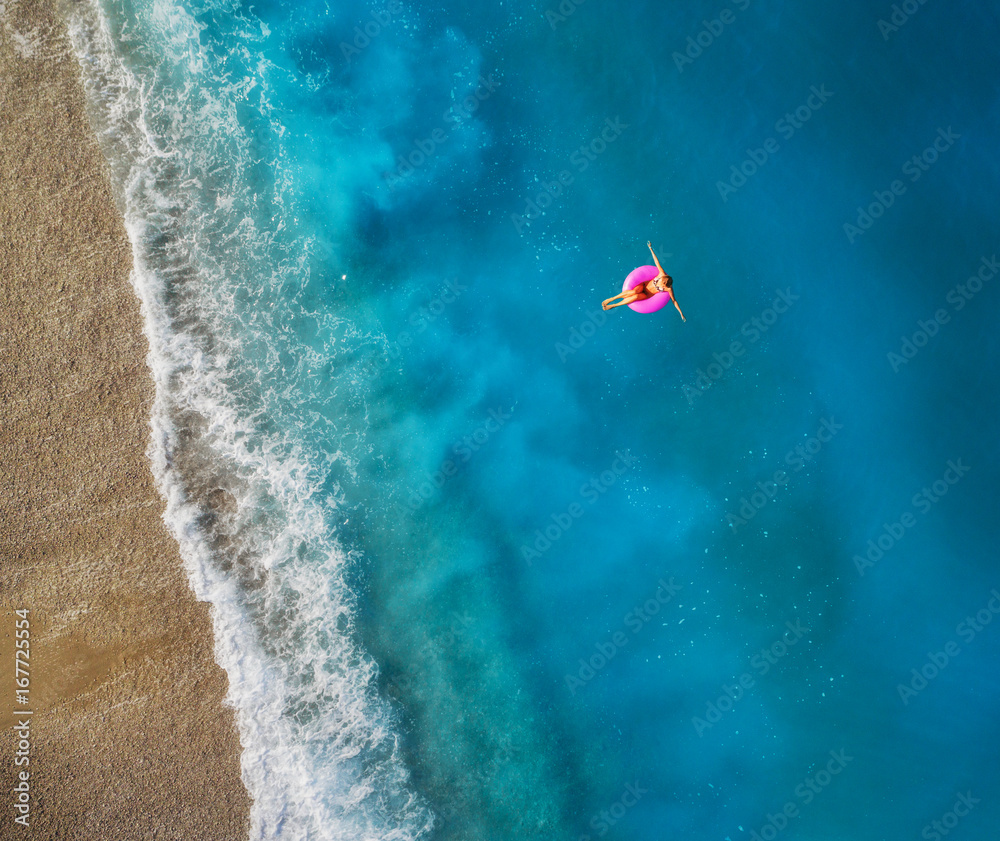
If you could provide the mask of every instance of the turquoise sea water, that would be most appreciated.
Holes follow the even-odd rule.
[[[72,7],[72,38],[132,242],[157,388],[151,456],[196,593],[214,603],[217,656],[228,672],[244,748],[243,777],[254,799],[252,837],[292,839],[878,839],[987,837],[1000,819],[996,711],[1000,600],[996,498],[997,129],[1000,124],[1000,7],[994,2],[808,5],[760,0],[685,4],[385,2],[91,2]],[[599,309],[633,267],[647,263],[651,239],[688,317]]]

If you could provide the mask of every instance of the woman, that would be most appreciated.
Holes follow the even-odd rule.
[[[608,310],[614,307],[631,304],[637,301],[644,300],[658,293],[666,292],[684,322],[686,319],[677,302],[672,289],[673,278],[666,274],[659,262],[651,246],[651,242],[647,242],[658,272],[657,276],[644,284],[640,284],[606,300],[602,304],[603,310]]]

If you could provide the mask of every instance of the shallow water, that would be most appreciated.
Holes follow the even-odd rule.
[[[151,456],[197,593],[216,604],[217,651],[237,706],[256,837],[390,839],[749,837],[810,839],[915,837],[969,791],[979,801],[954,833],[973,838],[997,824],[993,699],[1000,638],[989,623],[996,576],[995,309],[998,76],[996,4],[920,4],[908,19],[858,1],[823,10],[750,0],[673,9],[656,4],[258,3],[100,2],[75,8],[72,35],[133,245],[158,391]],[[687,317],[599,310],[631,268],[648,262],[647,239],[656,247]]]

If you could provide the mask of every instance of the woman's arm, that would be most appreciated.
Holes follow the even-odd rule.
[[[682,321],[687,321],[675,297],[671,294],[672,299],[675,307],[680,315],[682,319]]]
[[[650,250],[657,268],[663,274],[665,274],[663,269],[658,260],[652,248],[650,240],[647,244]]]

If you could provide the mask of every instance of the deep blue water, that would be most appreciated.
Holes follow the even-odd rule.
[[[985,838],[1000,820],[996,709],[1000,600],[996,498],[997,131],[1000,126],[1000,6],[993,2],[799,5],[761,0],[685,4],[391,2],[101,2],[74,11],[74,43],[132,238],[158,390],[151,455],[197,592],[215,604],[218,659],[228,669],[244,745],[244,778],[255,800],[253,837],[401,839],[858,839],[933,838],[935,820],[954,838]],[[688,317],[599,309],[633,267],[647,263],[651,239]]]

